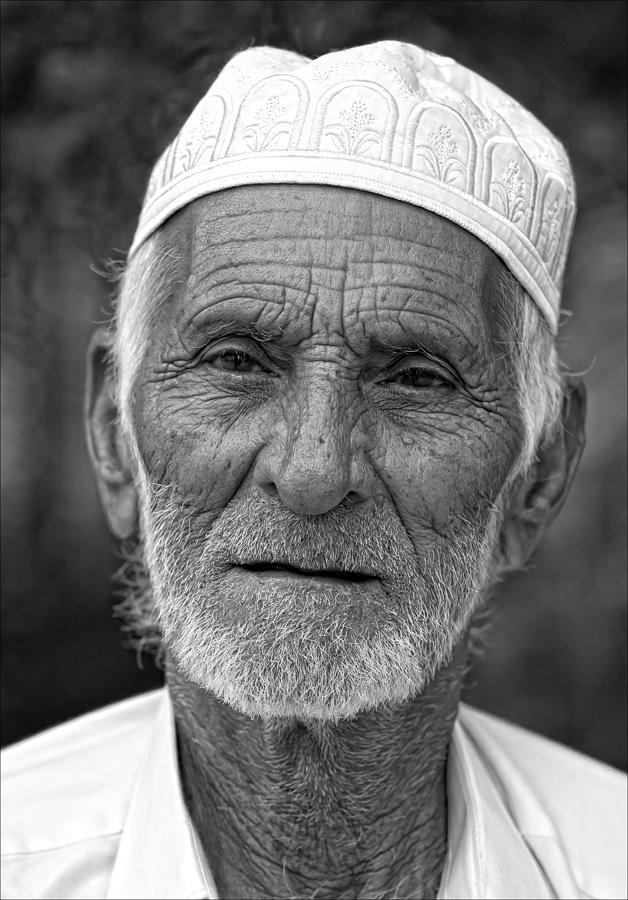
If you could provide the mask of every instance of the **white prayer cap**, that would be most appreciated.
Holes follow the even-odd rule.
[[[271,47],[256,47],[237,54],[230,60],[157,163],[151,176],[130,254],[175,212],[203,195],[239,185],[269,183],[322,184],[349,187],[402,200],[437,213],[476,235],[504,261],[538,306],[555,332],[557,327],[561,287],[575,213],[575,186],[567,154],[558,140],[525,108],[485,79],[453,61],[406,43],[386,41],[327,54],[315,60]]]

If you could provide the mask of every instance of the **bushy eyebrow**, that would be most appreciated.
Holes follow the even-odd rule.
[[[232,335],[249,337],[261,343],[277,341],[282,337],[284,330],[276,326],[262,326],[257,323],[240,320],[232,316],[218,315],[210,317],[208,316],[199,322],[190,323],[192,329],[204,342],[213,341],[223,337],[227,337]],[[198,315],[195,319],[202,318]]]
[[[415,338],[409,336],[396,340],[384,337],[372,336],[369,339],[369,346],[370,350],[376,353],[387,354],[410,354],[419,352],[429,356],[430,352],[427,346],[427,342],[417,337]]]
[[[485,353],[481,336],[467,333],[457,322],[448,320],[445,316],[425,310],[418,312],[405,308],[398,320],[392,333],[387,327],[373,334],[365,333],[369,346],[373,351],[383,353],[414,353],[418,352],[426,354],[431,351],[437,353],[452,354],[467,360],[483,357]]]

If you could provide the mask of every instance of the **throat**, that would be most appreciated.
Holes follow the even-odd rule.
[[[244,716],[183,679],[170,660],[166,668],[176,719],[180,771],[185,800],[221,897],[291,897],[297,896],[372,897],[436,897],[447,849],[446,761],[464,670],[464,654],[440,672],[422,695],[395,708],[381,708],[338,723],[281,719],[264,721]]]

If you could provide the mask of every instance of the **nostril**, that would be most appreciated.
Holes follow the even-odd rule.
[[[260,486],[264,492],[274,499],[278,498],[279,492],[277,487],[274,482],[268,481],[261,484]]]

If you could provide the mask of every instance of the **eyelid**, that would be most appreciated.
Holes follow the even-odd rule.
[[[405,356],[397,360],[390,368],[388,372],[388,377],[391,378],[406,370],[413,369],[422,370],[433,376],[442,378],[442,380],[451,384],[463,385],[462,379],[458,376],[456,372],[445,363],[439,360],[433,360],[421,353],[419,358],[411,359]]]
[[[238,353],[244,353],[248,355],[257,363],[268,372],[272,372],[273,368],[266,354],[259,348],[254,340],[245,336],[231,336],[229,337],[223,337],[211,342],[202,348],[197,355],[197,361],[208,361],[218,356],[222,353],[231,351]]]

